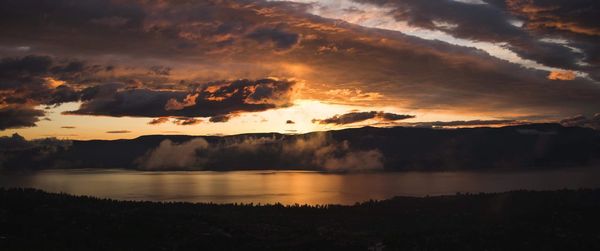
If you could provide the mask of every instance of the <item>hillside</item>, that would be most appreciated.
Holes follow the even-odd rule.
[[[441,170],[507,168],[546,168],[551,167],[593,165],[600,159],[600,131],[575,127],[563,127],[557,124],[532,124],[497,128],[437,129],[421,128],[379,128],[369,127],[294,135],[271,133],[224,136],[189,136],[151,135],[128,140],[100,140],[63,142],[55,140],[22,141],[5,137],[0,143],[4,145],[0,153],[0,162],[5,169],[88,168],[117,168],[155,170],[185,170],[192,169],[205,170],[298,169],[336,171],[361,171],[384,170],[388,171],[411,170]]]
[[[386,250],[598,250],[600,246],[598,225],[600,221],[600,190],[538,192],[519,191],[496,194],[477,194],[420,198],[402,197],[376,202],[367,202],[349,206],[305,206],[166,203],[116,201],[47,193],[38,190],[0,189],[0,246],[2,250],[364,250],[370,247],[382,247]]]

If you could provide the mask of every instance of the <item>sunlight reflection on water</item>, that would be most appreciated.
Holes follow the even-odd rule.
[[[449,172],[407,172],[334,174],[304,171],[245,171],[223,172],[198,171],[180,172],[144,172],[140,171],[83,169],[71,170],[48,170],[25,174],[0,174],[0,187],[31,187],[53,192],[65,192],[70,194],[85,195],[124,200],[177,201],[226,203],[237,202],[300,204],[350,204],[371,199],[386,199],[395,196],[420,196],[462,193],[497,192],[522,189],[537,190],[552,190],[566,188],[600,188],[600,168],[575,168],[573,169],[557,169],[542,171],[493,171],[485,172],[471,171]]]

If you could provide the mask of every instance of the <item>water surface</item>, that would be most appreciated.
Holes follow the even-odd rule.
[[[535,190],[553,190],[565,188],[600,188],[600,168],[578,168],[574,169],[559,169],[540,171],[500,171],[416,172],[333,174],[304,171],[245,171],[223,172],[196,171],[182,172],[145,172],[141,171],[84,169],[72,170],[48,170],[25,174],[0,174],[0,187],[32,187],[47,191],[125,200],[176,201],[227,203],[234,202],[254,203],[313,204],[350,204],[371,199],[386,199],[395,196],[419,196],[453,194],[458,193],[498,192],[522,189]]]

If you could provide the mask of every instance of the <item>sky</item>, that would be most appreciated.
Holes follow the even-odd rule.
[[[306,0],[280,1],[218,0],[212,1],[120,0],[3,0],[0,4],[0,135],[20,134],[28,139],[50,137],[65,139],[116,139],[151,134],[225,135],[260,132],[300,133],[363,126],[491,126],[592,117],[600,111],[600,2],[593,0]]]

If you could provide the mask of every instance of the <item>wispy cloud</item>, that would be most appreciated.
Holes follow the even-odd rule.
[[[106,131],[106,133],[113,134],[122,134],[131,133],[131,131],[125,130],[115,130],[111,131]]]

